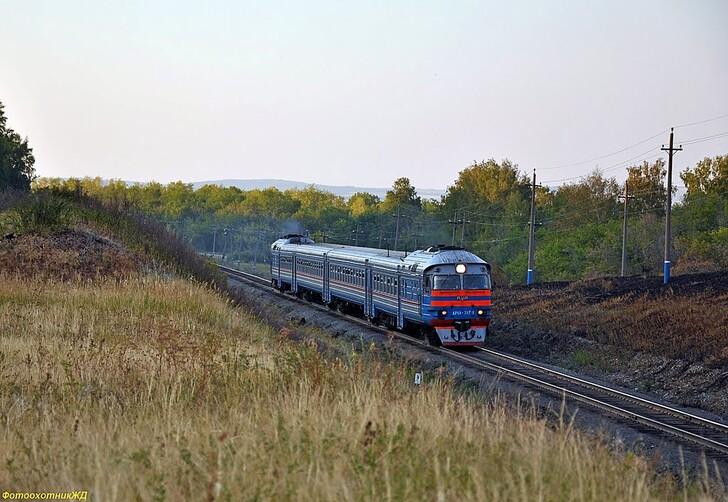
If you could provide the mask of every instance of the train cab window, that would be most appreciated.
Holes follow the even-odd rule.
[[[463,275],[464,289],[469,290],[490,289],[490,279],[488,275]]]
[[[434,275],[433,278],[433,285],[434,289],[439,290],[451,290],[460,289],[460,275]]]

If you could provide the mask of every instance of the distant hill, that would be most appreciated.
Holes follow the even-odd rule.
[[[227,180],[201,181],[192,183],[194,190],[198,189],[205,185],[212,184],[227,187],[233,186],[245,191],[256,189],[263,189],[274,187],[282,191],[290,189],[304,189],[312,184],[296,181],[273,179],[255,179],[251,180],[247,179],[229,179]],[[332,193],[336,195],[348,198],[358,192],[364,192],[372,194],[384,199],[386,192],[391,188],[379,188],[348,186],[337,186],[313,184],[315,188]],[[417,189],[418,195],[424,199],[434,199],[439,200],[441,196],[446,193],[446,189]]]

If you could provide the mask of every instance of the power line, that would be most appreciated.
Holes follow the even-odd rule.
[[[705,123],[717,120],[728,117],[728,113],[720,116],[709,119],[699,121],[691,123],[684,124],[676,126],[673,127],[675,128],[682,128]]]
[[[689,144],[694,144],[712,140],[717,139],[728,136],[728,131],[713,135],[700,138],[696,138],[682,142],[680,143],[684,145]]]
[[[648,160],[660,156],[660,154],[653,155],[648,157],[642,157],[651,152],[659,149],[659,147],[654,147],[649,150],[629,159],[625,160],[607,167],[600,171],[605,172],[617,169],[627,166],[625,165],[634,164],[636,160],[638,162]],[[565,181],[569,181],[583,178],[589,175],[588,173],[581,175],[562,179],[542,181],[543,184],[550,183],[555,183]]]
[[[542,167],[537,167],[538,170],[547,170],[571,167],[575,167],[581,165],[586,164],[607,158],[629,150],[654,139],[669,131],[671,129],[665,129],[648,138],[637,143],[610,153],[587,160],[568,164],[555,165]],[[710,122],[726,118],[728,118],[728,113],[720,116],[694,122],[682,124],[674,127],[675,128],[683,128]],[[728,135],[728,133],[720,133],[722,134],[711,137],[701,138],[701,140],[707,141],[711,139],[716,139],[724,135]],[[578,177],[564,179],[556,181],[566,181],[578,178]],[[684,142],[681,144],[693,144],[688,142]],[[700,142],[695,139],[694,143]]]
[[[544,167],[538,167],[539,170],[547,170],[560,168],[573,167],[603,159],[626,151],[643,144],[658,137],[668,131],[670,129],[666,129],[644,140],[630,146],[608,154],[598,157],[580,162],[569,164],[560,165]]]

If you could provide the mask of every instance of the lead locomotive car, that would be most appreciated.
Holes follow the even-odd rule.
[[[289,291],[313,301],[320,301],[334,308],[356,312],[376,323],[424,337],[433,345],[454,346],[483,346],[491,317],[491,266],[477,256],[458,247],[440,245],[409,253],[369,248],[316,243],[307,237],[299,235],[288,235],[271,244],[271,268],[272,286],[282,291]]]

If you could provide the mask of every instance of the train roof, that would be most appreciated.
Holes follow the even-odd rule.
[[[310,239],[300,236],[287,236],[274,242],[272,248],[319,256],[327,255],[331,259],[342,259],[362,263],[366,263],[385,268],[404,269],[414,272],[421,272],[430,267],[443,264],[462,263],[472,264],[477,263],[484,264],[490,268],[487,263],[476,255],[459,247],[439,245],[430,247],[426,249],[408,252],[374,248],[360,247],[323,243],[315,243]]]

